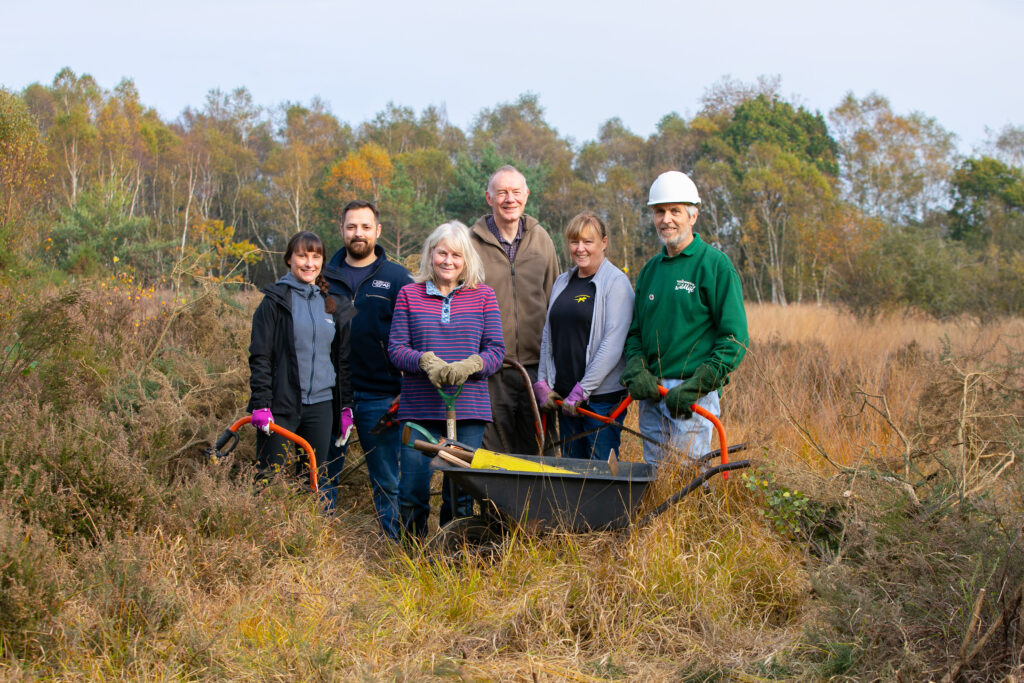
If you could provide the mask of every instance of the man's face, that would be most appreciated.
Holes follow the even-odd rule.
[[[654,223],[660,239],[670,250],[685,247],[692,240],[692,230],[697,218],[697,212],[691,217],[688,210],[689,205],[681,203],[671,203],[669,204],[658,204],[653,207]]]
[[[512,223],[519,220],[523,213],[529,194],[524,178],[520,174],[512,172],[504,172],[494,177],[493,182],[485,194],[485,198],[493,213],[506,223]]]
[[[364,258],[373,253],[377,241],[381,233],[381,225],[377,223],[374,213],[370,208],[358,208],[349,210],[344,216],[341,228],[346,249],[350,255],[359,259]]]

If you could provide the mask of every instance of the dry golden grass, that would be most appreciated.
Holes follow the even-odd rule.
[[[212,294],[150,320],[138,332],[124,322],[154,305],[132,299],[107,306],[108,292],[96,292],[79,326],[95,349],[61,362],[78,364],[57,387],[77,416],[70,421],[33,399],[51,380],[44,367],[4,409],[39,428],[2,434],[3,490],[0,559],[19,569],[0,598],[21,609],[18,623],[0,620],[0,643],[0,671],[13,680],[481,680],[704,680],[716,676],[744,680],[815,679],[846,670],[844,632],[829,616],[841,612],[867,634],[884,619],[867,620],[873,598],[866,588],[847,591],[865,603],[846,612],[841,600],[822,601],[834,576],[872,586],[872,574],[842,558],[852,538],[863,558],[870,555],[868,502],[882,495],[898,510],[902,488],[838,469],[858,464],[899,475],[906,449],[895,428],[938,459],[943,431],[922,432],[922,420],[936,412],[942,353],[1006,362],[1001,340],[1020,351],[1024,320],[984,327],[898,316],[860,322],[830,308],[749,306],[752,348],[723,395],[723,416],[732,443],[744,441],[768,488],[746,487],[741,476],[715,481],[710,495],[692,495],[643,528],[590,534],[512,532],[494,552],[449,555],[404,551],[378,538],[364,474],[347,480],[339,513],[325,518],[297,482],[280,482],[259,493],[250,486],[251,434],[228,461],[211,467],[201,449],[241,412],[246,398],[244,364],[249,315],[258,296],[245,295],[240,309]],[[815,546],[775,523],[787,509],[766,502],[768,490],[807,494],[818,513],[842,517],[844,545],[832,539]],[[929,620],[913,643],[894,643],[912,654],[887,669],[931,675],[944,637]],[[680,474],[660,480],[643,509],[651,509],[685,482]],[[863,405],[865,396],[884,396],[891,411],[888,420]],[[960,598],[946,595],[944,620],[955,622]],[[623,457],[640,460],[638,440],[626,437]],[[54,464],[30,466],[29,452],[42,453]],[[880,646],[877,640],[850,645],[854,652]],[[17,540],[38,537],[30,554]]]

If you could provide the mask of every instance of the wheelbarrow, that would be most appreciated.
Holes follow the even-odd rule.
[[[438,439],[421,427],[408,422],[402,440],[433,458],[432,468],[445,474],[480,504],[480,515],[456,519],[441,528],[429,544],[433,547],[456,551],[462,544],[483,545],[500,539],[508,529],[519,527],[553,529],[577,533],[623,528],[635,523],[642,526],[713,477],[737,469],[749,467],[749,460],[729,462],[727,454],[745,449],[745,444],[728,447],[724,428],[719,420],[695,404],[694,411],[713,421],[722,447],[695,459],[701,471],[682,489],[638,522],[635,516],[640,502],[657,475],[655,467],[643,462],[622,462],[529,455],[506,456],[522,461],[504,469],[489,469],[495,453],[482,449],[471,450],[451,439]],[[578,413],[609,423],[630,404],[628,396],[609,418],[580,408]],[[417,431],[426,439],[413,439],[412,431]],[[715,458],[721,458],[720,465],[707,466]],[[480,457],[483,465],[474,465]]]
[[[235,422],[220,435],[212,448],[207,448],[207,454],[215,461],[219,460],[232,452],[239,442],[238,429],[242,426],[251,422],[251,415],[246,415]],[[271,432],[278,434],[303,449],[308,458],[308,463],[310,487],[314,493],[318,493],[317,463],[314,451],[310,444],[302,437],[270,421],[269,428]]]

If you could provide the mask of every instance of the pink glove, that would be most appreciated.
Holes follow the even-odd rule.
[[[538,406],[544,405],[547,401],[551,389],[547,383],[543,381],[537,381],[532,385]]]
[[[269,423],[274,421],[272,413],[269,408],[262,408],[253,411],[251,419],[251,425],[269,435],[270,433]]]
[[[578,404],[584,401],[584,391],[579,383],[577,383],[562,403],[562,410],[566,415],[576,416],[577,412],[576,408]]]
[[[336,442],[339,447],[345,445],[348,441],[354,427],[353,411],[351,407],[344,407],[341,412],[340,421],[340,435]]]

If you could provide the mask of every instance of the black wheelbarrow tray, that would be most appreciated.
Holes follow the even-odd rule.
[[[439,459],[433,460],[431,467],[448,475],[455,484],[479,502],[484,513],[497,512],[504,521],[523,524],[529,523],[576,532],[621,528],[629,524],[648,487],[656,478],[656,471],[650,464],[635,462],[620,462],[618,475],[611,475],[607,461],[524,455],[515,455],[524,460],[570,471],[571,474],[490,469],[472,469],[449,464]]]
[[[469,449],[456,442],[436,439],[420,426],[406,423],[432,442],[414,441],[407,435],[403,440],[429,455],[442,455],[432,459],[431,468],[444,474],[480,504],[481,515],[456,519],[440,529],[436,543],[451,548],[460,541],[477,542],[492,540],[508,528],[518,526],[560,530],[578,533],[623,528],[633,524],[642,525],[718,474],[728,477],[728,471],[749,467],[749,460],[729,461],[728,454],[745,449],[745,444],[728,445],[723,427],[717,418],[698,406],[691,407],[713,423],[726,454],[718,465],[709,464],[721,456],[722,450],[714,450],[697,459],[691,468],[695,476],[679,491],[637,522],[636,515],[639,505],[650,485],[657,477],[657,469],[645,462],[590,460],[532,455],[513,455],[523,461],[563,471],[524,471],[516,469],[474,469],[452,454],[471,457]],[[620,409],[629,404],[628,397]]]

